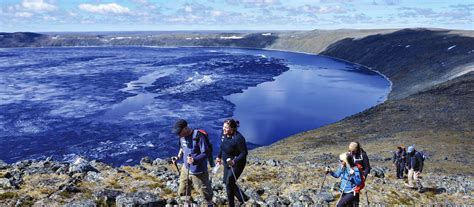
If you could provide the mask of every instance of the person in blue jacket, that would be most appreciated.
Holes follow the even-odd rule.
[[[210,148],[204,139],[204,134],[198,130],[190,128],[186,120],[180,119],[175,124],[171,132],[178,136],[180,140],[180,149],[178,156],[171,158],[174,160],[183,159],[183,164],[180,175],[179,180],[178,195],[182,197],[185,196],[184,199],[188,200],[191,194],[191,185],[205,200],[205,204],[212,205],[212,200],[213,194],[209,177],[207,164],[208,160],[207,158],[210,150]]]
[[[224,122],[223,127],[223,132],[222,141],[220,147],[219,153],[216,159],[216,163],[220,164],[223,163],[224,165],[224,171],[223,182],[225,183],[227,196],[228,200],[228,206],[233,207],[234,205],[234,196],[238,199],[241,204],[248,199],[248,195],[247,197],[236,184],[236,181],[242,173],[246,165],[248,152],[245,138],[242,135],[237,129],[239,125],[239,122],[233,119],[229,119]]]
[[[341,178],[340,190],[342,194],[337,204],[337,207],[346,206],[358,206],[359,200],[359,194],[354,191],[355,187],[362,183],[361,175],[358,168],[356,166],[350,153],[344,153],[339,156],[340,166],[336,172],[332,172],[329,168],[326,168],[326,173],[330,173],[333,177],[337,178]]]

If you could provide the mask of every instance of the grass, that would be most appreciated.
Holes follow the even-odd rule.
[[[7,191],[7,192],[0,193],[0,200],[14,199],[18,197],[19,197],[18,193],[14,192]]]

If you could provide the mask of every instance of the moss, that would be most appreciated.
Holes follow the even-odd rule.
[[[14,192],[3,192],[5,193],[1,193],[0,196],[0,200],[13,199],[18,197],[18,193]]]
[[[153,183],[146,186],[147,187],[151,188],[152,189],[160,188],[164,188],[164,185],[162,183],[158,182],[154,183]]]
[[[107,182],[107,186],[110,187],[118,189],[122,187],[121,186],[116,179],[111,179],[113,180],[108,180]]]

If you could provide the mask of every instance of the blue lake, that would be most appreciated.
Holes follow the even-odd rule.
[[[240,130],[249,142],[258,145],[267,145],[290,135],[329,124],[385,101],[390,89],[390,83],[382,76],[361,66],[321,56],[287,52],[250,49],[222,48],[162,48],[140,47],[90,47],[84,48],[32,48],[0,49],[0,159],[10,162],[23,159],[34,159],[52,156],[59,160],[68,160],[77,155],[82,155],[116,165],[137,163],[143,156],[164,158],[176,154],[179,140],[169,130],[178,117],[187,119],[192,127],[202,128],[208,131],[215,146],[219,145],[222,121],[233,116],[241,122]]]

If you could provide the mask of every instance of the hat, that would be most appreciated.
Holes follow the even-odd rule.
[[[172,133],[178,135],[179,135],[183,128],[187,127],[188,124],[186,120],[182,119],[178,119],[180,120],[176,121],[172,130]]]
[[[351,168],[350,167],[348,160],[348,153],[343,153],[339,155],[339,158],[340,160],[345,162],[346,166],[347,167]]]
[[[407,153],[411,153],[415,150],[414,147],[415,146],[409,146],[407,150]]]

